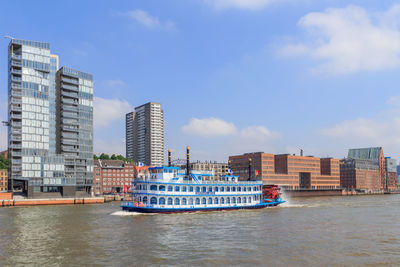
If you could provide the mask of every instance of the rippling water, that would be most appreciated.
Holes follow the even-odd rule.
[[[293,199],[281,207],[244,211],[205,212],[182,214],[153,215],[131,214],[120,211],[118,202],[99,205],[54,206],[14,208],[0,208],[0,265],[14,266],[19,265],[51,265],[74,266],[78,265],[119,266],[148,265],[221,265],[316,266],[352,266],[369,265],[400,266],[400,195],[380,195],[376,196],[306,198]]]

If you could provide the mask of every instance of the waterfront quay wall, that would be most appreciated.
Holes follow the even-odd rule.
[[[344,190],[340,189],[301,189],[293,190],[287,189],[283,191],[286,197],[303,197],[322,196],[342,196]]]
[[[0,199],[0,207],[21,206],[26,206],[47,205],[63,205],[86,204],[99,204],[104,203],[104,198],[102,197],[98,197],[94,198],[70,198],[48,199]]]

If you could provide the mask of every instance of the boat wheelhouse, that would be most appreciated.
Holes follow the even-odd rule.
[[[279,193],[274,195],[276,199],[266,199],[263,190],[263,186],[262,181],[238,181],[239,176],[229,175],[225,175],[220,177],[219,181],[211,180],[206,180],[214,174],[210,171],[192,171],[188,174],[183,172],[177,167],[154,167],[149,169],[149,173],[144,177],[138,178],[134,178],[131,189],[132,193],[132,202],[124,202],[122,205],[123,210],[150,213],[157,213],[188,212],[212,210],[249,209],[263,208],[269,206],[276,206],[283,202],[280,197]]]

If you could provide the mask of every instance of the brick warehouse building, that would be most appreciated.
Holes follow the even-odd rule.
[[[371,191],[382,190],[392,190],[397,188],[396,185],[396,160],[388,157],[385,158],[382,147],[373,147],[367,148],[349,149],[347,158],[342,160],[340,165],[341,173],[341,187],[349,189],[359,189]]]
[[[242,155],[230,156],[229,160],[231,168],[234,174],[240,176],[240,180],[247,180],[249,177],[249,159],[251,159],[252,170],[251,174],[251,178],[257,178],[262,179],[264,184],[276,184],[285,189],[336,189],[340,188],[339,160],[331,158],[322,158],[307,156],[300,156],[285,154],[277,155],[259,152],[247,153]]]
[[[7,191],[8,187],[8,171],[6,170],[0,170],[0,192],[3,192]]]
[[[124,190],[124,186],[126,188],[131,186],[132,181],[133,177],[143,177],[148,174],[148,166],[139,167],[132,163],[127,163],[123,161],[119,160],[99,160],[94,161],[95,166],[94,169],[94,175],[93,179],[94,183],[94,188],[93,190],[95,195],[102,195],[105,193],[122,193]]]

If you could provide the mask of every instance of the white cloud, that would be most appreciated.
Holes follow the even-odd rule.
[[[300,19],[298,25],[309,33],[310,40],[294,44],[289,44],[280,49],[280,54],[288,56],[299,55],[304,55],[321,62],[313,71],[337,74],[343,74],[352,73],[360,71],[374,71],[397,67],[400,65],[400,5],[395,5],[390,10],[379,13],[369,13],[363,8],[355,6],[349,6],[345,8],[331,8],[327,9],[323,12],[313,12],[306,15]]]
[[[168,20],[164,23],[160,22],[160,20],[156,17],[151,15],[145,11],[140,9],[136,9],[121,14],[128,17],[150,29],[165,29],[170,30],[175,29],[175,24],[170,20]]]
[[[200,119],[194,118],[190,120],[189,124],[185,125],[181,128],[183,133],[187,135],[206,137],[227,136],[231,135],[236,134],[237,130],[234,124],[220,119],[211,117],[211,118]]]
[[[374,117],[368,118],[359,118],[352,120],[347,120],[327,128],[321,130],[320,134],[332,140],[344,143],[346,147],[367,146],[381,146],[385,147],[386,154],[393,155],[399,159],[400,155],[398,151],[400,150],[400,111],[397,106],[394,106],[392,102],[396,99],[399,101],[400,97],[396,96],[397,97],[392,97],[387,101],[388,105],[388,109]]]
[[[204,0],[205,3],[210,5],[216,9],[223,9],[232,8],[248,10],[257,10],[265,7],[276,1],[277,0]]]
[[[263,126],[251,126],[241,129],[239,132],[231,141],[229,146],[232,153],[241,153],[262,151],[271,153],[275,150],[275,146],[274,141],[280,137],[280,133],[272,131],[267,128]]]
[[[108,126],[111,123],[116,120],[121,120],[125,118],[126,113],[133,111],[132,106],[126,101],[122,101],[118,99],[107,99],[99,97],[94,97],[94,127],[97,128]]]
[[[111,87],[119,87],[126,86],[126,83],[123,81],[119,79],[114,79],[116,80],[109,80],[105,81],[106,86]]]
[[[105,153],[110,155],[115,154],[119,154],[125,156],[125,152],[126,148],[124,139],[114,139],[106,141],[101,139],[95,138],[94,141],[94,153],[97,154]]]

